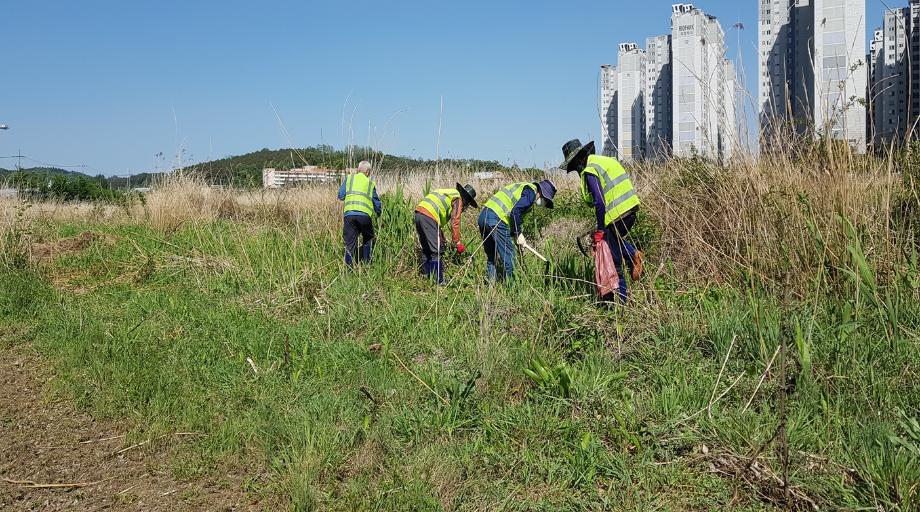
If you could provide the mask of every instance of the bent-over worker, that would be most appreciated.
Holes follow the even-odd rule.
[[[455,188],[435,189],[425,196],[415,209],[415,227],[418,235],[419,247],[420,272],[440,284],[444,284],[443,263],[443,256],[448,246],[442,230],[449,223],[452,235],[450,246],[462,254],[466,249],[460,241],[460,220],[462,212],[471,206],[475,209],[479,207],[475,200],[476,191],[471,185],[461,186],[458,182]]]
[[[487,258],[487,277],[494,282],[498,277],[496,260],[500,259],[503,265],[503,277],[508,280],[513,278],[515,254],[513,241],[521,246],[528,245],[523,233],[523,216],[532,209],[534,205],[541,205],[553,209],[553,201],[556,191],[554,184],[549,179],[538,182],[524,182],[512,184],[499,189],[485,205],[478,219],[478,224]]]

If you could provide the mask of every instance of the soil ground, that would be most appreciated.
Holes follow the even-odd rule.
[[[111,421],[98,421],[78,410],[69,402],[53,393],[50,384],[53,374],[32,347],[27,344],[8,345],[0,342],[0,511],[110,510],[181,511],[190,510],[246,510],[261,509],[267,505],[257,503],[242,490],[245,475],[223,472],[222,477],[187,481],[177,480],[170,469],[170,458],[184,441],[180,436],[135,447],[126,442],[127,427]],[[50,484],[71,484],[59,487],[44,487]]]

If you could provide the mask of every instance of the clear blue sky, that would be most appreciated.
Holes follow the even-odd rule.
[[[199,161],[268,148],[369,142],[387,152],[419,157],[436,156],[440,105],[443,96],[440,156],[473,157],[541,167],[559,161],[561,145],[570,138],[594,139],[598,136],[597,91],[598,65],[615,62],[617,43],[670,32],[670,0],[588,2],[482,1],[325,1],[289,2],[215,1],[0,1],[3,11],[0,48],[4,69],[0,77],[0,121],[12,128],[0,134],[0,157],[21,152],[41,162],[63,165],[86,164],[86,172],[108,174],[146,171],[165,164],[154,156],[163,151],[167,167],[180,146],[186,148],[185,161]],[[730,58],[738,58],[738,32],[730,27],[739,21],[746,25],[740,39],[749,88],[756,96],[757,1],[753,0],[703,0],[695,5],[718,17],[726,30]],[[869,0],[867,34],[881,19],[882,4]],[[284,121],[288,135],[280,128],[272,104]],[[0,159],[0,167],[12,168],[16,160]]]

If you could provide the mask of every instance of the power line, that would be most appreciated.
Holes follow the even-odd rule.
[[[18,155],[0,156],[0,158],[7,159],[24,159],[32,162],[41,166],[59,168],[63,169],[74,168],[87,168],[92,169],[92,167],[85,164],[71,164],[67,165],[63,164],[57,164],[45,162],[35,159],[23,154],[16,154]]]

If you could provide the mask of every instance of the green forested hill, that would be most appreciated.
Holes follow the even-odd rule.
[[[81,176],[85,177],[88,175],[75,171],[71,171],[53,167],[35,167],[31,168],[26,168],[19,170],[11,170],[0,168],[0,181],[5,181],[18,173],[21,174],[33,175],[54,176],[76,177]]]
[[[261,181],[262,168],[269,167],[284,169],[313,165],[334,169],[355,167],[360,160],[373,161],[380,171],[386,173],[400,173],[429,168],[436,166],[435,160],[416,159],[380,153],[367,148],[355,147],[344,150],[338,150],[330,146],[316,146],[304,148],[263,149],[243,155],[235,156],[194,165],[186,169],[205,175],[211,183],[232,184],[239,186],[258,185]],[[441,159],[440,165],[446,167],[458,167],[469,168],[476,171],[498,171],[509,169],[496,161],[487,161],[472,159]]]
[[[202,175],[208,183],[242,187],[261,186],[262,168],[269,167],[284,169],[313,165],[334,169],[354,168],[359,161],[366,159],[373,162],[381,173],[403,173],[432,168],[437,164],[444,168],[462,168],[474,171],[500,171],[510,169],[498,162],[473,159],[443,159],[438,162],[434,160],[416,159],[380,153],[367,148],[354,147],[343,150],[326,145],[304,148],[263,149],[245,154],[196,164],[184,168],[185,172]],[[90,179],[107,188],[122,190],[134,187],[144,187],[152,185],[158,177],[167,174],[142,173],[129,176],[91,176],[78,172],[55,168],[36,167],[17,170],[0,169],[0,183],[27,184],[31,187],[37,186],[38,182],[56,176],[62,177],[67,180]]]

